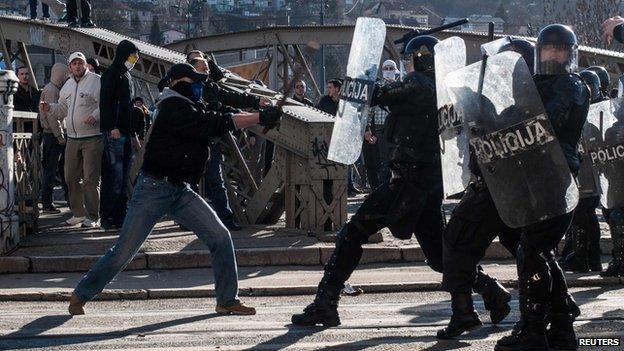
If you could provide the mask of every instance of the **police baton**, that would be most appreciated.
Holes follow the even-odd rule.
[[[416,37],[425,35],[429,35],[445,30],[458,26],[468,23],[470,21],[466,18],[450,23],[437,27],[422,31],[416,29],[406,33],[403,37],[399,39],[394,41],[394,44],[404,43],[405,46],[412,39]]]

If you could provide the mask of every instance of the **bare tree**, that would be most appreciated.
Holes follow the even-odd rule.
[[[619,14],[623,0],[544,0],[544,14],[541,25],[544,26],[551,23],[558,23],[567,24],[572,26],[581,44],[594,47],[606,48],[606,44],[602,41],[601,24],[605,19]]]

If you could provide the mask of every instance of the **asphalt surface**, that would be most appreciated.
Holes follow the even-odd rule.
[[[512,314],[499,326],[492,326],[479,298],[475,298],[477,307],[485,326],[459,340],[438,342],[434,337],[436,331],[447,323],[451,313],[448,294],[439,292],[419,292],[415,293],[370,294],[342,297],[340,309],[342,326],[328,329],[290,326],[290,316],[300,311],[314,296],[245,297],[243,302],[257,307],[259,313],[254,316],[219,316],[214,313],[215,301],[209,298],[124,301],[98,301],[87,304],[87,315],[72,317],[66,314],[66,302],[1,302],[0,307],[4,312],[0,316],[0,350],[30,349],[61,350],[261,350],[465,350],[492,350],[498,338],[508,334],[518,316],[517,295],[512,301]],[[606,288],[580,288],[571,290],[584,312],[574,325],[579,337],[617,337],[624,343],[624,287]],[[578,350],[624,350],[620,347],[582,347]]]

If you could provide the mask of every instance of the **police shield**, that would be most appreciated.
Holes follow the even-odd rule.
[[[587,151],[592,164],[599,177],[601,192],[601,205],[608,209],[624,206],[624,98],[618,98],[591,105],[588,114],[587,123],[589,127],[584,130],[584,137],[586,141]]]
[[[352,164],[356,161],[360,154],[369,111],[370,102],[384,45],[386,30],[385,23],[380,19],[361,17],[357,19],[349,56],[346,75],[343,82],[338,110],[334,125],[327,159],[344,164]]]
[[[448,73],[463,68],[466,64],[466,48],[463,39],[456,37],[452,37],[439,42],[434,48],[435,54],[436,89],[439,127],[440,149],[443,177],[443,183],[445,198],[462,192],[470,181],[469,158],[469,146],[468,135],[461,119],[454,109],[445,85],[445,79]]]
[[[455,109],[462,113],[469,130],[471,146],[474,150],[477,162],[489,189],[498,212],[505,224],[513,228],[521,227],[571,212],[578,202],[578,190],[569,169],[562,150],[557,140],[527,66],[519,54],[514,52],[503,52],[447,75],[446,82]]]
[[[599,176],[596,169],[593,167],[588,149],[587,140],[594,138],[597,134],[597,128],[591,123],[587,122],[584,126],[578,150],[581,157],[581,162],[577,177],[578,186],[580,198],[586,198],[600,195],[600,187]],[[600,106],[590,106],[590,111],[593,109],[599,110],[605,107],[609,109],[611,105],[599,103]]]

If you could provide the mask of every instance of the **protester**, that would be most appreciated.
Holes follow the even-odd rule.
[[[18,82],[18,89],[14,96],[13,104],[16,111],[37,112],[39,111],[39,104],[40,92],[31,85],[30,80],[31,73],[27,67],[23,66],[18,68],[17,72]]]
[[[238,278],[236,260],[230,233],[203,198],[191,189],[191,184],[196,184],[204,172],[204,168],[209,155],[209,144],[214,137],[257,124],[270,128],[277,126],[281,115],[279,109],[271,107],[257,113],[225,113],[207,110],[203,103],[201,90],[193,89],[193,84],[206,81],[208,75],[196,72],[190,64],[175,64],[167,74],[168,86],[159,97],[157,114],[145,151],[141,174],[137,180],[130,206],[117,242],[91,269],[78,284],[70,299],[69,312],[73,315],[85,313],[84,304],[99,294],[103,289],[133,258],[156,224],[163,216],[168,215],[195,232],[211,251],[217,301],[216,312],[220,314],[252,315],[256,313],[254,308],[243,305],[238,298]]]
[[[66,142],[61,122],[49,113],[41,111],[39,120],[43,130],[42,143],[42,163],[43,167],[42,188],[42,204],[44,213],[60,213],[60,210],[56,209],[53,203],[53,197],[54,183],[56,178],[57,170],[61,177],[61,183],[65,194],[65,198],[68,199],[68,192],[67,185],[64,178],[64,158],[60,157],[64,154]],[[50,81],[43,89],[41,95],[41,100],[51,104],[58,104],[59,94],[69,74],[69,69],[67,65],[61,63],[57,63],[52,66]]]
[[[92,72],[101,75],[101,67],[98,60],[95,58],[88,58],[87,61],[87,68]]]
[[[99,226],[100,178],[103,147],[103,141],[100,129],[100,111],[99,107],[100,91],[100,77],[86,69],[86,58],[82,52],[73,52],[68,59],[71,75],[60,90],[58,103],[41,102],[42,111],[60,120],[64,119],[67,126],[67,138],[65,154],[65,176],[69,191],[70,207],[73,216],[64,223],[68,225],[82,224],[83,227],[94,228]]]
[[[132,115],[134,107],[131,100],[134,95],[134,91],[130,72],[139,58],[138,47],[128,40],[122,40],[117,47],[113,62],[104,73],[101,78],[102,86],[100,101],[101,121],[100,130],[104,137],[104,149],[102,175],[102,193],[100,209],[102,221],[101,225],[103,229],[108,230],[120,228],[126,215],[127,201],[126,191],[132,157],[132,145],[140,145],[132,124]]]
[[[337,79],[332,79],[327,82],[326,88],[327,90],[327,95],[322,96],[316,106],[316,108],[329,114],[335,116],[337,112],[340,97],[340,93],[342,86],[342,82]]]
[[[298,80],[294,82],[293,81],[294,87],[294,93],[292,98],[296,101],[308,106],[312,106],[314,105],[312,101],[306,97],[306,83],[302,80]]]

